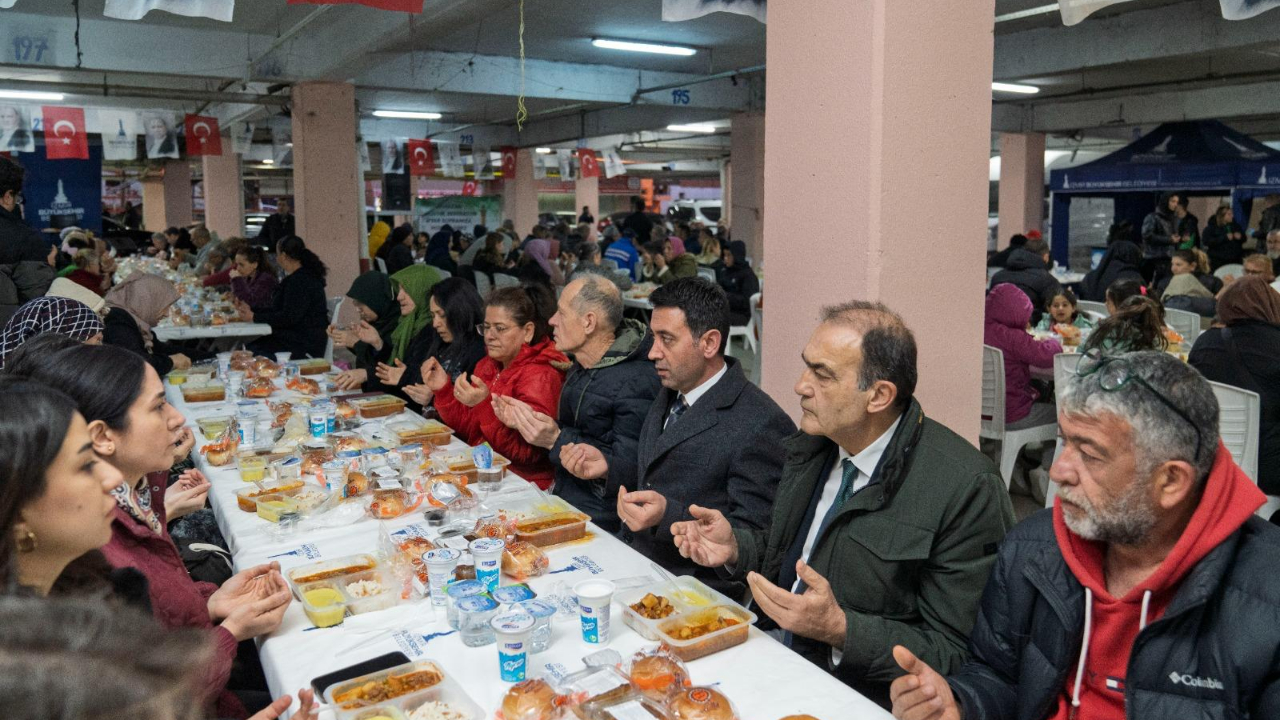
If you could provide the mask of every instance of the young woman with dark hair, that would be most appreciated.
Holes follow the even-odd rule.
[[[252,308],[256,308],[268,306],[279,283],[267,259],[266,253],[261,248],[247,244],[236,252],[230,279],[230,285],[234,297]]]
[[[558,414],[559,396],[569,362],[567,358],[555,349],[548,322],[555,311],[555,297],[542,284],[494,289],[487,299],[484,322],[476,329],[484,339],[488,356],[478,362],[473,373],[452,378],[437,358],[429,358],[422,367],[423,381],[434,395],[436,408],[442,421],[454,428],[465,441],[473,445],[486,442],[512,462],[511,470],[544,489],[550,486],[555,474],[546,449],[531,445],[516,431],[503,424],[494,413],[490,395],[510,396],[555,419]]]
[[[191,580],[178,550],[166,531],[165,498],[168,470],[173,463],[176,448],[188,439],[184,416],[166,402],[163,384],[154,369],[133,353],[114,347],[74,346],[37,357],[27,353],[5,371],[64,391],[75,403],[87,424],[88,440],[98,458],[114,467],[126,480],[112,491],[115,502],[110,539],[102,551],[113,568],[134,567],[147,577],[152,613],[166,627],[193,627],[211,631],[216,645],[215,661],[207,667],[204,686],[207,698],[216,705],[217,717],[245,717],[244,707],[226,687],[239,642],[273,631],[279,625],[292,596],[276,565],[261,565],[238,573],[220,587]]]
[[[435,358],[452,380],[461,374],[473,372],[476,365],[486,354],[484,342],[475,332],[475,327],[484,321],[483,302],[474,286],[459,278],[448,278],[435,284],[431,289],[428,304],[430,323],[413,337],[402,359],[379,362],[376,371],[377,379],[386,387],[408,399],[416,410],[432,403],[433,393],[423,382],[422,367],[429,358]]]
[[[273,334],[254,341],[249,347],[255,352],[267,355],[284,351],[291,352],[294,358],[319,357],[324,355],[326,344],[326,328],[329,321],[325,291],[326,267],[316,254],[307,248],[303,240],[295,236],[288,236],[278,243],[277,261],[285,274],[268,307],[252,308],[238,299],[236,305],[243,321],[270,324]]]

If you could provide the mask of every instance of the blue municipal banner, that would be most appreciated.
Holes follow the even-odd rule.
[[[18,155],[16,159],[25,171],[23,194],[25,199],[24,213],[27,223],[38,230],[53,229],[76,226],[101,234],[102,184],[102,148],[100,143],[90,143],[88,160],[48,160],[42,147],[33,153]]]

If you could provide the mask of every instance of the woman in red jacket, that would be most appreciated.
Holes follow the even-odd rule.
[[[460,375],[454,383],[433,357],[422,365],[423,380],[434,393],[436,408],[442,421],[454,429],[468,444],[475,445],[486,442],[497,452],[511,460],[511,471],[547,490],[554,480],[554,470],[546,449],[531,445],[516,431],[506,426],[496,417],[491,403],[492,395],[510,396],[526,402],[535,410],[557,419],[560,392],[569,360],[553,346],[548,320],[555,311],[555,302],[549,290],[539,285],[499,288],[491,292],[486,301],[485,322],[477,328],[484,338],[488,356],[479,361],[472,376]]]
[[[60,389],[76,403],[87,424],[95,456],[113,466],[126,480],[112,492],[116,502],[110,540],[102,551],[113,568],[133,567],[146,576],[153,615],[165,626],[202,628],[211,631],[216,648],[213,662],[205,672],[204,690],[217,718],[244,718],[248,713],[226,686],[239,642],[276,630],[292,597],[277,565],[262,565],[238,573],[220,587],[192,580],[166,529],[165,502],[168,469],[174,462],[175,449],[187,442],[190,431],[184,427],[185,417],[166,402],[163,383],[153,368],[133,352],[107,346],[74,345],[60,348],[39,358],[28,355],[6,367],[6,372]]]

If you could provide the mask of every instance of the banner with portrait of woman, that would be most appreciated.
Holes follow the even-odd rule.
[[[32,153],[35,149],[35,138],[33,130],[32,115],[34,108],[25,106],[0,103],[0,152],[21,153]]]

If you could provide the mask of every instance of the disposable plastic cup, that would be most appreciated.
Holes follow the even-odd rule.
[[[474,560],[476,579],[485,584],[486,592],[490,592],[498,587],[500,583],[501,563],[503,552],[505,548],[505,541],[500,538],[479,538],[470,543],[469,548]]]
[[[511,683],[521,682],[526,679],[527,659],[529,654],[530,636],[535,625],[535,619],[527,613],[516,612],[496,616],[490,622],[497,642],[501,681]]]
[[[592,579],[579,582],[573,588],[579,604],[582,636],[585,642],[593,644],[607,644],[610,639],[611,604],[615,586],[611,581],[600,579]]]
[[[423,554],[422,559],[428,570],[429,589],[432,605],[437,606],[448,606],[448,598],[445,592],[445,587],[452,578],[461,555],[459,550],[448,548],[437,548]]]
[[[291,352],[276,352],[275,357],[276,363],[283,365],[284,363],[288,363],[291,359]]]
[[[486,497],[491,493],[498,488],[501,483],[503,471],[502,468],[483,468],[477,470],[477,488],[482,496]]]
[[[534,616],[535,624],[530,636],[528,654],[536,654],[544,651],[549,647],[552,630],[551,623],[556,611],[556,606],[542,600],[535,599],[516,604],[515,609]]]

